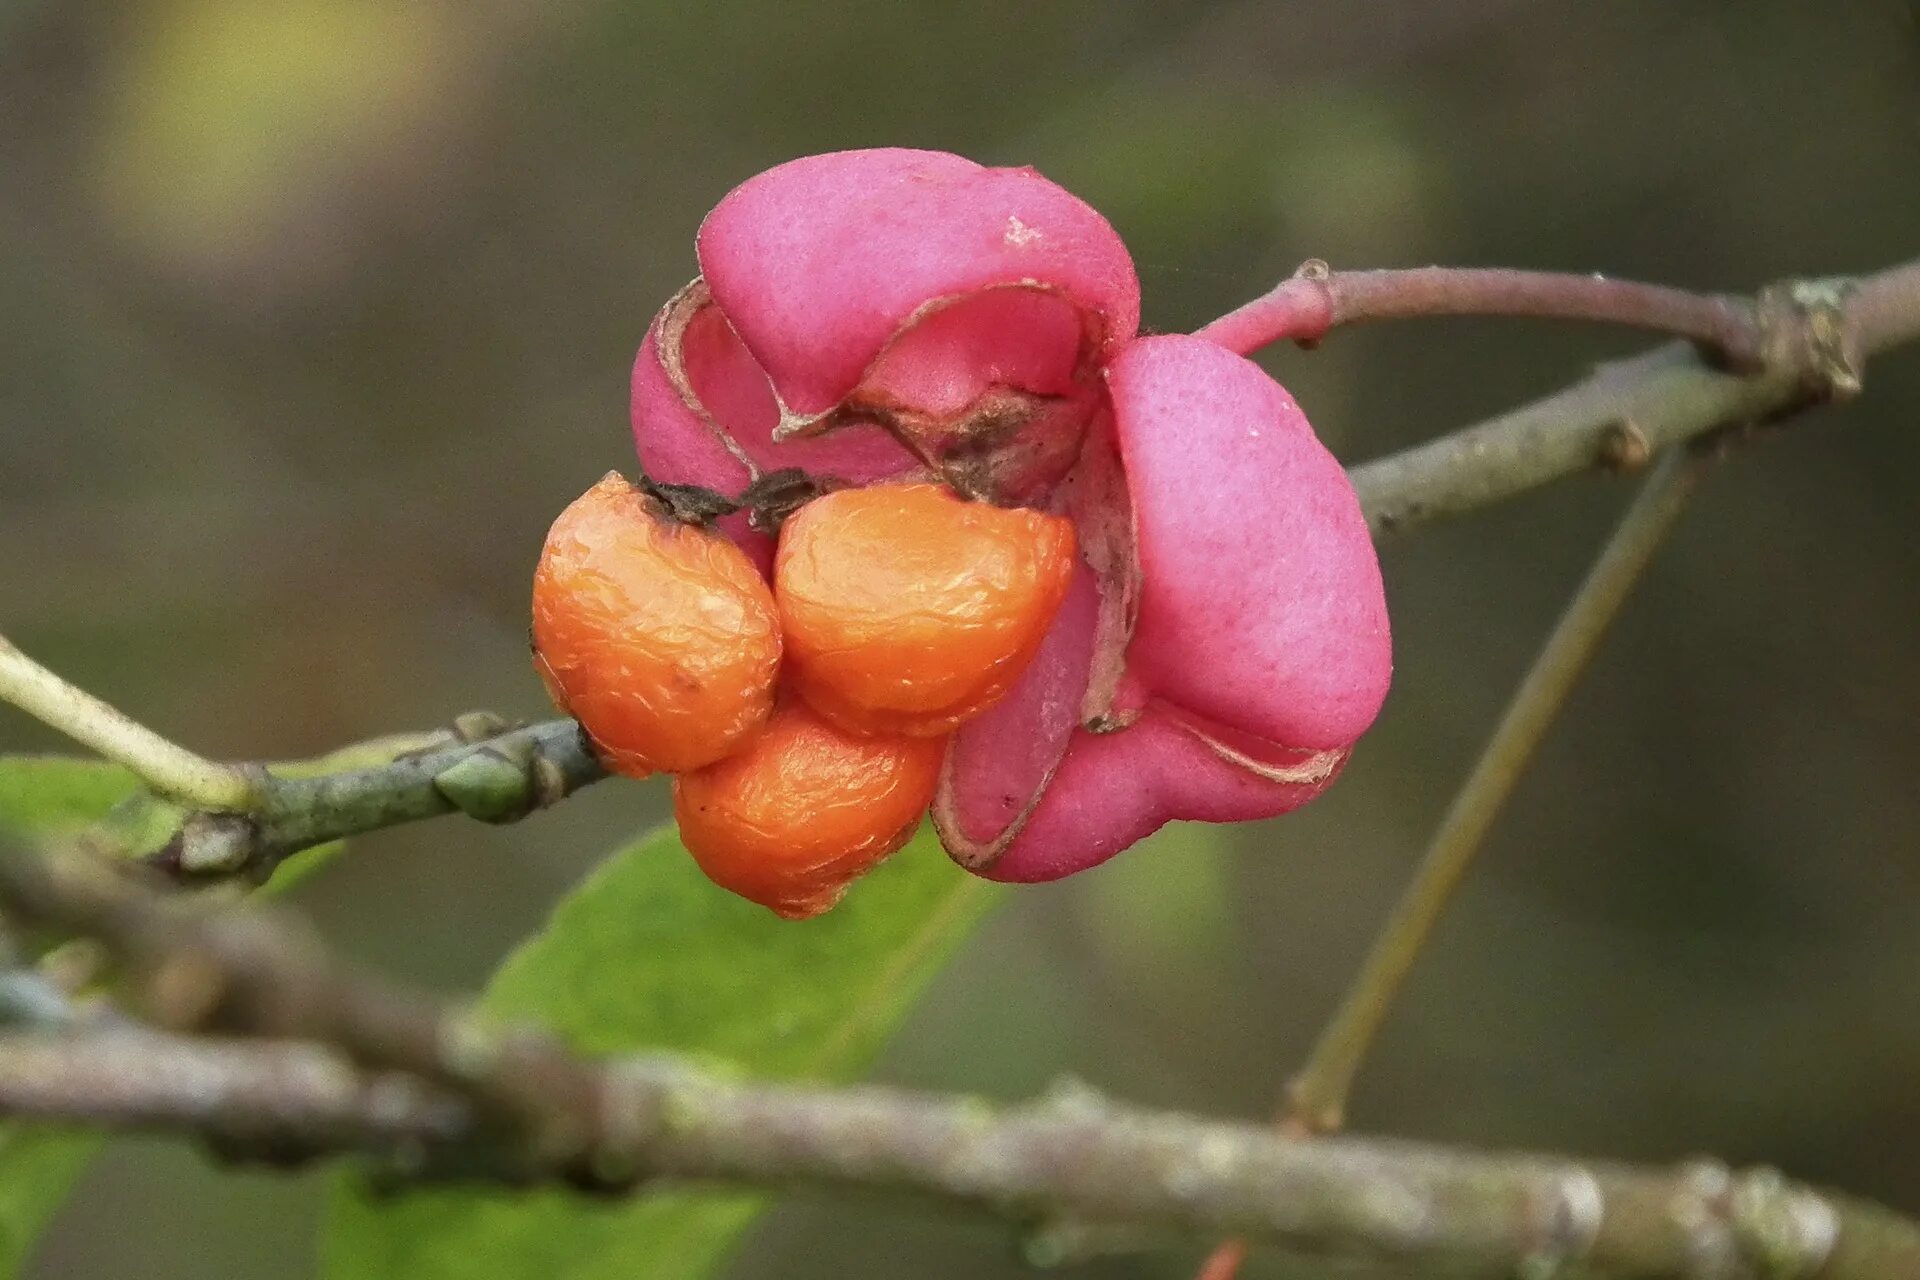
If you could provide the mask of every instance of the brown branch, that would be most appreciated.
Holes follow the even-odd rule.
[[[13,1118],[83,1124],[116,1130],[188,1133],[204,1139],[229,1156],[283,1162],[356,1152],[389,1156],[421,1143],[454,1143],[473,1128],[472,1108],[459,1099],[399,1073],[372,1075],[359,1071],[338,1054],[312,1044],[250,1042],[181,1037],[130,1027],[46,1034],[0,1032],[0,1113]]]
[[[0,908],[12,922],[97,939],[120,964],[148,1017],[170,1029],[313,1041],[334,1046],[364,1069],[404,1072],[473,1098],[482,1116],[559,1169],[581,1157],[601,1116],[601,1079],[547,1036],[496,1029],[420,994],[371,981],[334,962],[316,940],[289,920],[261,910],[183,911],[158,892],[138,885],[129,869],[71,850],[36,857],[0,849]]]
[[[1033,1223],[1054,1220],[1199,1233],[1233,1230],[1298,1253],[1371,1256],[1451,1274],[1502,1276],[1561,1264],[1642,1277],[1757,1274],[1848,1280],[1920,1273],[1920,1228],[1882,1209],[1786,1181],[1768,1169],[1739,1174],[1707,1161],[1667,1171],[1530,1154],[1486,1153],[1347,1137],[1298,1142],[1261,1128],[1120,1106],[1074,1086],[1022,1107],[875,1087],[840,1089],[738,1082],[668,1058],[606,1062],[597,1169],[629,1187],[646,1178],[907,1191]],[[229,1154],[291,1159],[347,1150],[401,1156],[404,1171],[430,1176],[526,1178],[523,1163],[495,1172],[472,1162],[472,1116],[456,1097],[399,1078],[368,1078],[316,1046],[198,1041],[137,1031],[78,1036],[0,1035],[0,1114],[211,1137]]]
[[[1920,259],[1861,279],[1854,287],[1849,306],[1859,343],[1868,352],[1880,351],[1920,338]]]
[[[207,1134],[227,1151],[286,1160],[339,1150],[404,1153],[404,1175],[550,1181],[613,1192],[657,1176],[780,1185],[795,1182],[917,1191],[1023,1218],[1239,1233],[1303,1251],[1361,1252],[1492,1275],[1563,1260],[1639,1276],[1697,1275],[1705,1264],[1838,1280],[1920,1272],[1920,1227],[1885,1211],[1794,1185],[1767,1171],[1739,1176],[1707,1163],[1668,1173],[1537,1156],[1485,1154],[1356,1139],[1297,1142],[1263,1129],[1114,1106],[1078,1088],[1025,1107],[998,1110],[976,1100],[867,1088],[837,1089],[735,1082],[670,1059],[590,1063],[539,1034],[484,1027],[462,1013],[353,974],[267,912],[195,913],[90,857],[0,851],[0,906],[15,922],[94,937],[126,968],[148,1008],[170,1027],[256,1037],[250,1045],[116,1029],[0,1035],[0,1113]]]
[[[1350,474],[1376,535],[1402,531],[1437,517],[1464,512],[1586,470],[1635,466],[1668,447],[1780,416],[1857,390],[1865,356],[1920,338],[1920,260],[1852,281],[1803,282],[1772,287],[1752,302],[1582,276],[1433,268],[1408,271],[1304,274],[1200,332],[1244,347],[1261,325],[1285,324],[1289,336],[1313,336],[1331,325],[1420,315],[1503,314],[1606,320],[1679,333],[1754,371],[1743,375],[1712,366],[1691,346],[1668,347],[1603,367],[1590,379],[1543,400],[1355,469]],[[606,775],[571,721],[557,720],[510,730],[477,714],[437,747],[351,770],[292,778],[248,765],[257,792],[241,810],[195,813],[153,864],[183,879],[265,878],[285,857],[315,844],[455,811],[493,822],[514,821]]]
[[[1669,533],[1712,455],[1683,447],[1663,456],[1612,534],[1523,679],[1335,1010],[1316,1038],[1306,1061],[1286,1085],[1279,1122],[1283,1131],[1298,1137],[1335,1132],[1343,1126],[1348,1097],[1360,1066],[1419,957],[1539,745],[1599,647],[1615,615]],[[1245,1251],[1243,1242],[1229,1239],[1210,1255],[1195,1280],[1234,1280]]]
[[[1920,260],[1856,281],[1790,283],[1765,290],[1757,308],[1763,368],[1744,377],[1708,366],[1690,346],[1671,346],[1601,367],[1591,378],[1552,396],[1406,451],[1351,469],[1350,475],[1377,535],[1401,531],[1435,518],[1474,509],[1582,471],[1636,465],[1655,453],[1715,433],[1776,420],[1803,408],[1858,393],[1865,357],[1920,338]]]
[[[1594,656],[1615,616],[1672,528],[1707,466],[1707,459],[1678,450],[1662,458],[1613,533],[1516,690],[1484,750],[1453,801],[1418,866],[1333,1017],[1317,1039],[1305,1065],[1287,1086],[1288,1118],[1309,1132],[1328,1132],[1342,1126],[1347,1098],[1360,1064],[1436,924],[1560,709]]]
[[[1667,322],[1648,325],[1694,337],[1750,371],[1743,377],[1712,367],[1692,347],[1670,347],[1604,368],[1583,384],[1470,428],[1350,472],[1376,536],[1403,530],[1433,518],[1478,507],[1570,473],[1601,467],[1624,469],[1644,464],[1656,451],[1698,446],[1713,433],[1771,420],[1812,404],[1858,394],[1865,356],[1920,337],[1920,264],[1918,260],[1857,281],[1791,282],[1765,289],[1752,307],[1710,300],[1604,281],[1584,289],[1573,278],[1473,272],[1375,273],[1330,277],[1317,262],[1272,293],[1223,319],[1225,339],[1257,346],[1276,336],[1317,336],[1314,325],[1415,313],[1555,314],[1638,323],[1662,315]],[[1475,774],[1436,844],[1357,982],[1356,993],[1318,1042],[1314,1057],[1293,1084],[1288,1122],[1298,1133],[1336,1125],[1351,1075],[1391,996],[1511,782],[1507,745],[1495,740],[1488,753],[1496,772]],[[1195,1280],[1233,1280],[1245,1252],[1239,1241],[1227,1241],[1211,1255]],[[1708,334],[1712,323],[1747,326],[1738,340]]]
[[[1419,317],[1478,316],[1589,321],[1627,326],[1685,338],[1720,356],[1734,369],[1758,369],[1765,355],[1754,304],[1743,298],[1697,293],[1665,286],[1586,275],[1493,268],[1428,268],[1335,272],[1324,262],[1313,258],[1274,289],[1199,329],[1196,334],[1244,355],[1282,339],[1313,346],[1336,326]]]

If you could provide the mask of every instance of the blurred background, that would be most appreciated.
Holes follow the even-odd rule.
[[[1261,291],[1308,255],[1353,268],[1441,262],[1590,270],[1738,291],[1787,274],[1864,271],[1920,253],[1920,9],[1894,0],[1734,4],[1061,0],[657,3],[653,0],[0,0],[0,622],[24,647],[158,727],[216,756],[293,757],[474,708],[542,712],[524,648],[527,577],[547,522],[596,476],[629,463],[627,367],[655,307],[690,276],[699,217],[734,182],[796,153],[906,143],[1036,166],[1107,213],[1138,257],[1150,328],[1187,329]],[[1717,472],[1650,574],[1507,812],[1361,1079],[1351,1121],[1361,1131],[1664,1160],[1701,1152],[1767,1163],[1920,1211],[1920,353],[1875,364],[1861,402],[1801,419]],[[1385,546],[1398,646],[1396,693],[1340,788],[1296,818],[1231,830],[1175,829],[1092,875],[1016,894],[937,983],[879,1067],[885,1080],[1018,1096],[1069,1072],[1130,1099],[1221,1114],[1263,1116],[1323,1019],[1526,663],[1628,494],[1626,482],[1587,477]],[[610,783],[518,828],[436,823],[368,838],[298,895],[327,931],[363,961],[452,992],[472,988],[598,854],[664,815],[663,787]],[[1641,339],[1537,324],[1426,322],[1336,335],[1321,351],[1266,356],[1345,461],[1378,456],[1554,388]],[[39,1277],[306,1275],[321,1180],[226,1174],[182,1147],[126,1141],[92,1171],[41,1251]],[[917,1211],[798,1198],[764,1219],[730,1269],[732,1277],[1013,1276],[1024,1264],[1004,1229]],[[1088,1276],[1184,1276],[1197,1253],[1091,1263]],[[7,714],[0,750],[61,745]]]

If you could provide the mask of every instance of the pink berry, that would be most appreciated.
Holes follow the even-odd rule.
[[[935,807],[936,817],[977,870],[999,879],[1052,879],[1096,864],[1173,819],[1228,821],[1284,814],[1328,786],[1384,701],[1392,668],[1383,586],[1365,521],[1347,478],[1282,388],[1251,362],[1195,337],[1165,336],[1137,340],[1106,369],[1141,569],[1139,608],[1114,717],[1134,723],[1114,733],[1074,732],[1025,825],[987,840],[986,806],[967,768],[954,769]],[[1044,702],[1017,686],[994,725],[968,725],[956,737],[949,760],[964,765],[989,753],[980,736],[1050,738]],[[1026,686],[1075,684],[1064,652],[1054,668],[1029,670]]]
[[[783,402],[798,415],[828,412],[855,391],[882,352],[918,317],[959,304],[977,308],[993,289],[1019,290],[1012,329],[990,304],[978,324],[965,325],[970,359],[950,363],[950,373],[975,394],[996,378],[1043,394],[1059,394],[1070,384],[1084,334],[1090,363],[1110,355],[1134,335],[1138,320],[1138,285],[1129,255],[1112,227],[1091,207],[1030,169],[994,169],[942,152],[884,149],[811,156],[780,165],[735,188],[707,217],[698,235],[701,266],[716,302],[767,371]]]
[[[1065,602],[1032,663],[1001,701],[953,734],[932,811],[955,860],[996,880],[1048,880],[1096,865],[1173,819],[1236,821],[1288,812],[1329,786],[1380,709],[1391,674],[1391,646],[1379,567],[1354,492],[1289,395],[1254,363],[1193,336],[1135,337],[1140,297],[1132,264],[1114,229],[1088,205],[1029,169],[990,169],[945,153],[888,149],[805,157],[765,172],[728,194],[707,218],[697,239],[702,276],[658,316],[634,366],[632,410],[640,457],[654,479],[738,492],[757,475],[789,466],[854,485],[933,476],[984,500],[1037,507],[1073,518],[1081,558]],[[735,515],[722,524],[766,569],[774,543]]]

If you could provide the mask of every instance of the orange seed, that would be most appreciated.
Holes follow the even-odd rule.
[[[608,768],[633,777],[701,768],[733,752],[771,713],[782,648],[775,603],[766,584],[743,551],[718,533],[673,519],[660,503],[616,473],[610,473],[562,512],[548,535],[534,578],[532,633],[536,666],[558,706],[579,720]]]
[[[920,483],[834,491],[807,504],[784,524],[776,559],[775,590],[792,678],[797,689],[823,717],[852,732],[941,736],[1003,696],[1029,664],[1068,589],[1077,553],[1072,522],[1060,516],[963,500],[941,485]]]
[[[793,920],[824,913],[842,897],[848,885],[907,842],[931,801],[945,748],[945,739],[897,736],[858,737],[845,734],[818,718],[803,701],[793,698],[782,702],[765,728],[740,753],[675,780],[674,803],[681,839],[705,874],[718,885]]]

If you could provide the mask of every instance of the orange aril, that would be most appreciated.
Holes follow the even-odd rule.
[[[1068,589],[1076,553],[1072,522],[1060,516],[963,500],[941,485],[888,484],[832,492],[805,505],[783,525],[776,562],[775,589],[792,682],[818,713],[849,732],[941,736],[1003,696],[1029,664]]]
[[[733,753],[768,719],[783,648],[772,594],[746,554],[719,533],[675,519],[658,500],[612,472],[568,507],[552,525],[534,578],[532,635],[536,666],[558,706],[578,720],[609,769],[632,776],[697,769]]]
[[[674,805],[682,842],[714,883],[793,920],[817,915],[835,905],[850,883],[907,842],[930,803],[945,750],[945,740],[925,737],[848,735],[820,719],[803,701],[784,700],[766,726],[740,753],[675,780]]]

